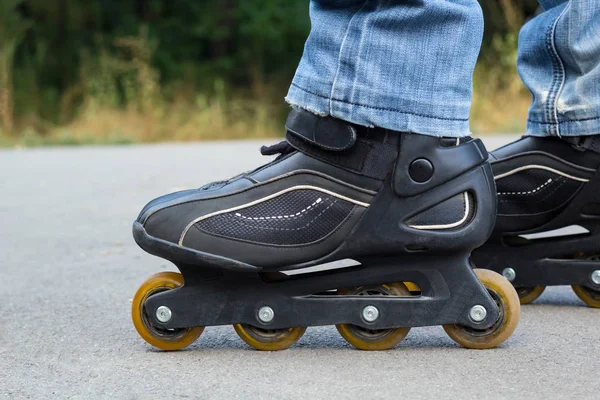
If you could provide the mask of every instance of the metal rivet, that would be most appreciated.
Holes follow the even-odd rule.
[[[379,315],[379,310],[374,306],[370,305],[365,307],[364,307],[362,311],[362,315],[365,321],[369,322],[373,322],[378,319]]]
[[[502,275],[509,281],[513,281],[515,279],[516,275],[516,273],[514,269],[510,268],[506,268],[502,271]]]
[[[470,310],[469,315],[471,319],[475,322],[481,322],[486,319],[487,314],[487,310],[481,305],[474,305]]]
[[[156,312],[156,316],[157,320],[163,323],[165,323],[169,321],[172,317],[172,313],[170,309],[165,306],[161,306],[157,308]]]
[[[261,322],[266,323],[267,323],[271,322],[274,318],[274,312],[272,308],[268,306],[264,306],[259,309],[258,314],[258,318]]]
[[[591,275],[591,279],[594,284],[600,285],[600,270],[595,270]]]

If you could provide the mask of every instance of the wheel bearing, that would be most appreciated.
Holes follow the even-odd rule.
[[[375,306],[369,305],[363,308],[362,312],[362,316],[365,321],[371,323],[375,321],[379,318],[379,311]]]
[[[469,317],[475,322],[480,322],[484,321],[487,315],[487,311],[485,307],[481,305],[475,305],[470,309],[469,313]]]
[[[269,323],[273,320],[275,315],[274,311],[271,307],[267,306],[264,306],[259,309],[258,314],[257,316],[260,322],[265,323]]]
[[[599,285],[600,285],[600,270],[595,270],[591,275],[591,279],[594,284]]]
[[[516,273],[514,269],[509,267],[507,268],[506,268],[502,271],[502,275],[509,281],[512,282],[516,277]]]
[[[168,307],[164,306],[159,306],[161,307],[158,307],[155,314],[158,321],[162,323],[166,323],[171,320],[172,316],[172,312]]]

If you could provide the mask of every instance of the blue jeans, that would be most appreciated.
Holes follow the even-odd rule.
[[[438,136],[469,136],[469,117],[472,89],[472,74],[481,44],[483,29],[482,12],[477,0],[311,0],[310,9],[312,29],[306,43],[304,53],[286,99],[292,105],[323,115],[329,115],[364,126],[376,126],[394,130]],[[545,11],[527,23],[520,32],[517,70],[533,96],[527,123],[527,134],[539,136],[568,136],[600,134],[600,0],[539,0]]]

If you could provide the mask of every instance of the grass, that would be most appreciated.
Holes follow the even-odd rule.
[[[525,132],[527,115],[531,100],[531,95],[521,81],[514,67],[516,60],[516,55],[510,59],[505,61],[503,67],[494,67],[481,63],[477,65],[474,74],[474,87],[471,114],[471,129],[475,135],[490,133],[520,133]]]
[[[146,112],[108,108],[101,108],[93,112],[87,112],[66,125],[47,128],[43,134],[28,128],[19,134],[11,135],[0,133],[0,147],[28,147],[58,145],[64,146],[77,145],[107,145],[149,142],[219,140],[261,138],[281,136],[283,125],[281,115],[288,107],[284,104],[278,107],[271,107],[263,103],[243,102],[238,100],[225,106],[217,103],[206,106],[186,104],[175,104],[164,108],[156,107]]]
[[[169,104],[158,101],[148,111],[142,112],[135,109],[96,108],[83,112],[69,123],[57,126],[46,126],[41,133],[25,125],[18,133],[10,135],[0,132],[0,147],[74,146],[79,145],[108,145],[150,142],[219,140],[278,137],[283,135],[283,122],[288,109],[282,100],[277,103],[265,99],[254,101],[238,97],[234,100],[226,100],[221,95],[212,100],[199,96],[194,103],[180,101]],[[471,118],[471,128],[475,136],[490,133],[524,132],[528,106],[530,102],[530,95],[523,87],[515,73],[511,79],[503,79],[507,84],[500,87],[495,79],[482,68],[476,70]]]
[[[76,135],[72,132],[68,130],[58,130],[49,135],[42,135],[32,131],[28,131],[17,137],[0,133],[0,147],[13,147],[17,148],[22,147],[60,146],[102,145],[120,145],[131,144],[137,142],[135,138],[126,135],[120,132],[115,132],[99,137],[88,135]]]
[[[485,90],[474,91],[471,113],[471,129],[475,135],[479,135],[493,133],[525,133],[527,115],[531,100],[531,95],[525,91],[497,91],[487,94]]]

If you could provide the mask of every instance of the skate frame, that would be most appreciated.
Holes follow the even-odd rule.
[[[289,276],[277,273],[235,271],[196,265],[176,264],[184,276],[185,284],[180,288],[155,294],[147,299],[145,306],[152,323],[165,329],[234,324],[249,324],[265,329],[275,329],[300,326],[328,325],[346,323],[372,329],[458,324],[475,329],[486,329],[493,325],[499,317],[498,306],[476,276],[464,255],[441,255],[415,254],[406,256],[401,265],[392,260],[380,259],[364,260],[360,266],[310,274]],[[414,282],[421,290],[421,295],[407,296],[353,296],[336,294],[334,289],[389,283],[394,282]],[[483,305],[487,311],[487,317],[480,323],[470,320],[469,311],[475,305]],[[377,307],[380,317],[373,322],[368,322],[362,318],[362,309],[368,305]],[[268,324],[258,319],[258,310],[264,306],[272,307],[275,317]],[[172,312],[172,318],[165,324],[156,319],[156,309],[161,306],[167,306]]]
[[[578,253],[591,255],[600,253],[600,233],[573,236],[568,239],[562,238],[555,238],[531,240],[519,246],[512,246],[508,247],[504,243],[490,242],[475,252],[473,258],[478,267],[490,269],[502,274],[506,268],[512,268],[516,273],[515,278],[510,282],[516,287],[522,287],[568,285],[580,285],[596,290],[600,290],[600,285],[595,284],[591,279],[592,272],[600,269],[600,262],[592,260],[568,258],[568,255],[574,256]]]

